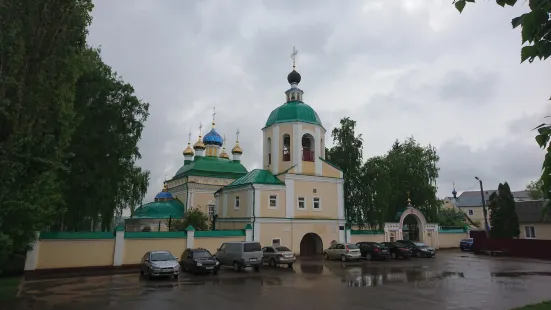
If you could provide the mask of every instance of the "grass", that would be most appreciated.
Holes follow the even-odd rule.
[[[541,303],[529,305],[523,307],[512,309],[515,310],[551,310],[551,301],[546,301]]]
[[[15,298],[17,294],[22,277],[6,277],[4,278],[0,278],[0,300],[5,300]]]

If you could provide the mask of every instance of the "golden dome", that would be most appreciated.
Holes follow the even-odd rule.
[[[223,148],[222,152],[219,156],[220,158],[229,159],[229,156],[226,152],[225,148]]]
[[[242,154],[243,152],[242,148],[240,147],[238,141],[232,150],[232,154]]]
[[[193,156],[194,154],[194,152],[190,145],[190,144],[189,142],[186,148],[183,152],[184,157],[185,156],[190,155],[188,156]]]
[[[204,150],[205,148],[205,146],[202,140],[202,138],[200,135],[196,143],[194,144],[193,149],[198,150],[196,149]]]

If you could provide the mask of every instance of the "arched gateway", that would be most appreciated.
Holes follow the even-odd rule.
[[[438,224],[427,223],[425,216],[423,215],[421,211],[415,208],[409,203],[408,207],[403,211],[397,214],[396,218],[399,222],[385,223],[385,241],[407,240],[420,241],[434,247],[438,245]]]
[[[323,243],[321,237],[315,233],[306,233],[303,237],[300,243],[300,256],[303,257],[322,255],[323,251]]]

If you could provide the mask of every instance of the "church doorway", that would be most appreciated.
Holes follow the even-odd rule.
[[[300,257],[310,257],[320,255],[322,255],[323,251],[323,244],[322,240],[320,236],[314,233],[306,233],[303,237],[300,243]]]
[[[410,214],[406,215],[403,221],[403,239],[405,240],[418,241],[422,241],[420,237],[420,228],[421,224],[419,218],[414,214]]]

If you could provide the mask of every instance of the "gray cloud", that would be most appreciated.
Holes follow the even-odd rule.
[[[358,131],[364,135],[366,157],[384,154],[395,139],[403,139],[412,135],[423,144],[431,143],[438,148],[441,158],[440,195],[449,195],[453,181],[459,191],[468,189],[474,183],[473,175],[479,175],[490,187],[507,179],[516,190],[538,176],[541,156],[530,129],[541,123],[549,95],[550,69],[543,64],[519,65],[520,33],[510,29],[510,19],[527,10],[525,6],[504,10],[491,3],[479,3],[469,6],[461,16],[447,0],[396,0],[344,1],[244,1],[176,1],[96,0],[89,43],[96,46],[101,45],[103,58],[128,82],[134,86],[139,97],[150,103],[150,115],[140,146],[143,157],[139,164],[153,172],[147,200],[160,190],[164,176],[171,177],[183,163],[182,151],[188,142],[188,132],[192,129],[192,144],[197,138],[199,121],[208,131],[213,107],[217,109],[217,131],[226,135],[229,149],[234,145],[236,127],[240,128],[244,162],[248,168],[260,167],[261,157],[261,130],[270,112],[284,101],[284,92],[288,87],[286,76],[291,69],[290,52],[295,44],[299,50],[298,69],[304,79],[299,86],[305,91],[305,101],[318,112],[328,132],[348,115],[358,122]]]

